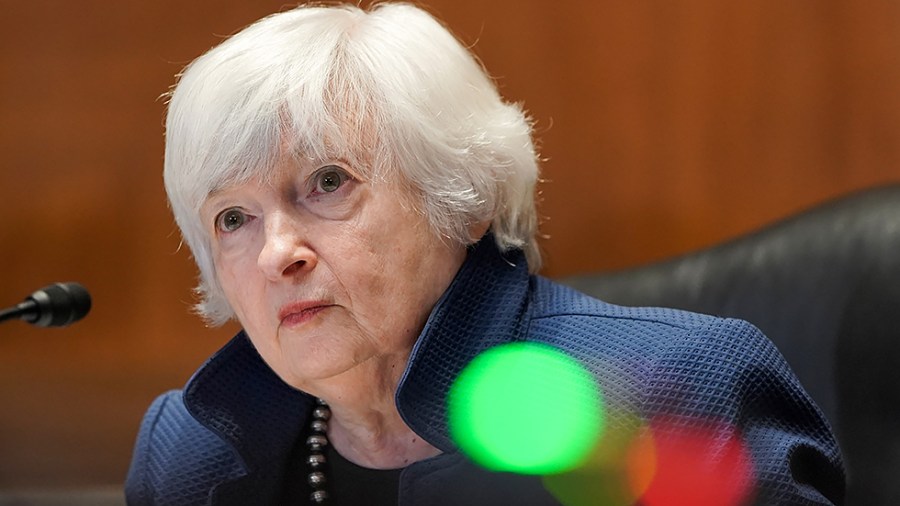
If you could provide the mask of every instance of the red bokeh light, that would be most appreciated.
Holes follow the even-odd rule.
[[[683,419],[679,423],[674,420],[656,420],[651,423],[650,429],[634,440],[628,457],[629,481],[636,496],[640,496],[640,504],[647,506],[736,506],[745,504],[752,489],[754,479],[751,460],[736,428],[706,421],[701,423],[686,423]]]

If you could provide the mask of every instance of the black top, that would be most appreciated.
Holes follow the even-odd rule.
[[[324,469],[327,482],[326,489],[330,497],[328,504],[336,506],[385,506],[398,504],[398,492],[400,475],[403,469],[380,470],[361,467],[347,460],[330,445],[326,447],[327,462]],[[305,443],[310,429],[306,429],[295,443],[286,466],[286,476],[281,504],[290,505],[303,505],[312,504],[310,497],[312,490],[307,481],[310,470],[306,463],[309,453]]]

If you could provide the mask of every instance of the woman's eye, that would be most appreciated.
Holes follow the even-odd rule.
[[[218,229],[223,232],[233,232],[240,228],[247,220],[247,216],[239,209],[231,208],[233,209],[228,209],[221,213],[216,220]]]
[[[316,192],[325,193],[336,192],[341,186],[348,178],[347,174],[341,168],[334,166],[328,166],[319,171],[316,177]]]

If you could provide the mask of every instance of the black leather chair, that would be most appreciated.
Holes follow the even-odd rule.
[[[758,326],[778,347],[835,428],[848,468],[847,504],[861,506],[900,504],[900,184],[871,189],[837,199],[726,243],[658,263],[615,272],[573,277],[562,281],[601,300],[623,305],[664,306],[748,320]]]

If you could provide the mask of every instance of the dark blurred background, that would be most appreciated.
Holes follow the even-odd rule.
[[[900,2],[816,0],[730,2],[718,0],[645,1],[431,0],[425,4],[480,56],[508,99],[523,102],[536,121],[546,180],[541,187],[546,276],[558,276],[637,265],[719,242],[825,200],[858,189],[900,179]],[[210,330],[188,312],[196,273],[167,208],[162,182],[164,102],[161,98],[184,65],[233,32],[264,15],[291,7],[280,0],[0,1],[0,217],[0,303],[7,307],[48,282],[76,280],[88,286],[94,297],[94,310],[85,321],[64,329],[36,329],[18,321],[0,325],[0,490],[116,485],[123,481],[141,414],[156,394],[182,385],[197,366],[232,334],[236,327]]]

